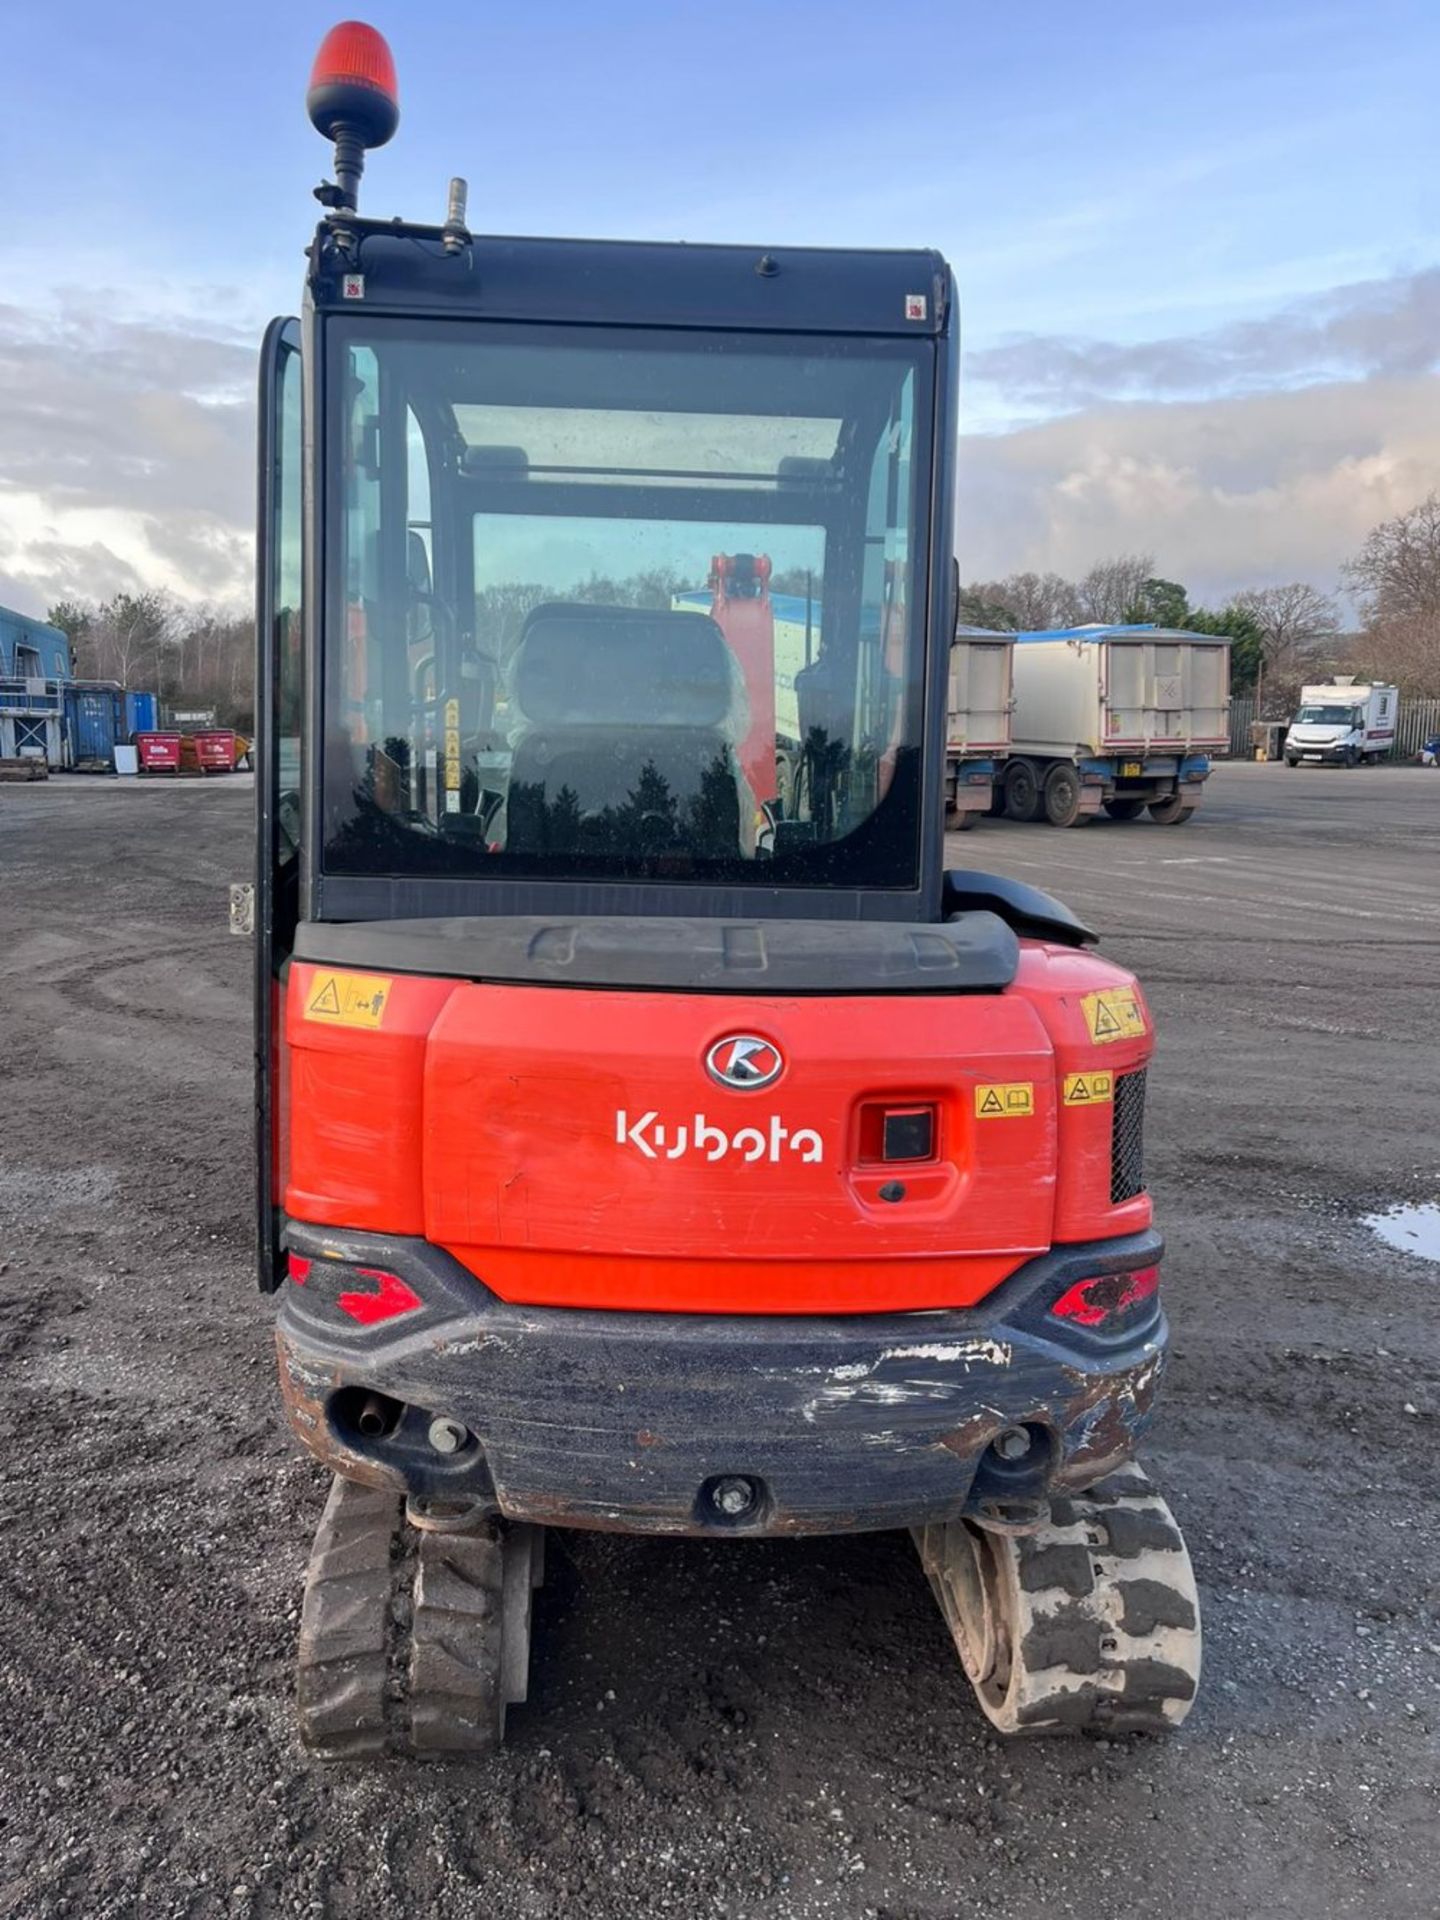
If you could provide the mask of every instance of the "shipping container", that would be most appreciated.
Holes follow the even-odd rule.
[[[1015,647],[1013,741],[1005,775],[1005,811],[1013,817],[1074,826],[1103,808],[1115,818],[1130,819],[1147,809],[1160,824],[1182,823],[1194,811],[1214,754],[1228,752],[1230,639],[1148,626],[1098,626],[1020,634]]]
[[[106,685],[72,683],[64,689],[66,760],[71,769],[86,771],[113,771],[115,744],[124,738],[124,695],[119,689]]]
[[[992,806],[998,772],[1009,749],[1012,723],[1014,635],[976,628],[957,628],[950,652],[947,710],[947,742],[945,767],[947,824],[953,831],[972,827]]]
[[[159,721],[159,701],[156,693],[131,690],[125,693],[126,717],[124,736],[127,741],[141,731],[155,731]]]

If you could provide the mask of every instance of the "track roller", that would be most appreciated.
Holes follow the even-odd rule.
[[[543,1565],[540,1530],[482,1517],[417,1512],[412,1526],[399,1496],[335,1478],[310,1555],[302,1612],[297,1673],[297,1704],[302,1742],[321,1759],[345,1760],[394,1755],[443,1758],[490,1753],[502,1743],[506,1708],[524,1701],[528,1685],[531,1602]]]
[[[1001,1532],[963,1520],[915,1530],[917,1548],[980,1704],[994,1726],[1003,1733],[1104,1732],[1163,1732],[1181,1724],[1193,1703],[1202,1663],[1198,1597],[1188,1553],[1171,1511],[1141,1471],[1132,1465],[1079,1496],[1054,1498],[1046,1521],[1034,1532]]]

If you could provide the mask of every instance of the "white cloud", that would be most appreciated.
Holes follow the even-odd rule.
[[[138,584],[166,586],[190,598],[239,599],[248,592],[253,484],[253,392],[256,356],[252,339],[239,331],[197,326],[183,317],[170,323],[111,317],[104,295],[91,307],[64,300],[57,310],[0,307],[0,442],[6,451],[0,481],[0,574],[10,601],[36,612],[58,597],[99,594]]]
[[[1061,414],[961,440],[959,551],[967,579],[1029,568],[1081,574],[1100,556],[1121,551],[1152,551],[1161,570],[1210,602],[1245,587],[1304,577],[1329,588],[1371,527],[1440,487],[1440,384],[1426,372],[1440,337],[1440,272],[1347,288],[1258,322],[1131,349],[1102,342],[1028,342],[979,359],[994,377]],[[113,317],[113,299],[100,295],[0,311],[0,600],[37,612],[57,598],[103,596],[121,587],[166,586],[181,596],[243,602],[250,594],[254,469],[253,396],[257,332],[184,315],[167,321]],[[1282,391],[1289,374],[1330,363],[1320,383]],[[1148,397],[1118,404],[1146,382]]]
[[[1309,579],[1327,588],[1374,524],[1405,509],[1440,484],[1440,383],[1425,375],[1346,382],[1203,402],[1163,402],[1093,409],[1007,433],[962,439],[958,547],[965,578],[991,578],[1025,568],[1080,575],[1100,556],[1123,551],[1153,552],[1161,574],[1182,581],[1203,601],[1276,580]]]

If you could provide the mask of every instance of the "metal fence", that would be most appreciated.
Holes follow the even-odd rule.
[[[1400,703],[1394,758],[1402,760],[1415,758],[1426,740],[1440,733],[1440,699],[1406,699],[1402,696]],[[1252,754],[1251,725],[1256,718],[1254,695],[1233,697],[1230,720],[1230,750],[1233,757],[1248,759]]]

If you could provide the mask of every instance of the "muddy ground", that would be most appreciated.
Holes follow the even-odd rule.
[[[1233,767],[1218,773],[1203,811],[1184,829],[1102,823],[1072,833],[991,823],[952,844],[953,858],[1053,885],[1104,929],[1107,951],[1143,974],[1162,1032],[1149,1135],[1177,1352],[1149,1459],[1187,1529],[1205,1598],[1208,1666],[1197,1711],[1174,1739],[1000,1746],[988,1736],[904,1538],[709,1547],[566,1535],[539,1612],[533,1691],[501,1758],[471,1769],[327,1771],[306,1762],[293,1735],[290,1668],[303,1566],[324,1488],[281,1425],[264,1303],[250,1289],[248,949],[225,933],[223,888],[247,863],[249,781],[173,787],[69,780],[0,789],[0,1337],[8,1415],[0,1425],[0,1916],[317,1916],[345,1920],[573,1915],[947,1920],[964,1915],[1434,1918],[1440,1908],[1440,1267],[1381,1247],[1356,1216],[1394,1202],[1439,1198],[1440,773]]]

